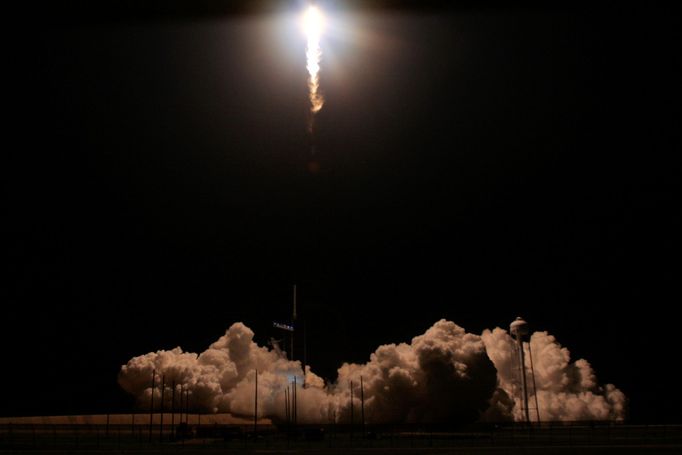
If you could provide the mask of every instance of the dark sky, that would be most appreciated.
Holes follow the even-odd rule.
[[[262,345],[272,333],[270,321],[289,317],[292,283],[298,283],[300,311],[308,326],[309,364],[324,377],[333,378],[341,361],[364,361],[380,343],[407,341],[444,317],[474,332],[507,324],[521,314],[538,330],[548,330],[577,357],[591,361],[601,383],[614,382],[630,398],[633,421],[680,421],[677,373],[679,337],[673,309],[679,305],[680,247],[679,171],[673,159],[680,149],[679,49],[674,38],[679,22],[671,12],[655,6],[595,8],[579,2],[553,8],[466,2],[455,8],[431,2],[326,2],[339,27],[324,40],[321,87],[326,99],[313,141],[308,134],[304,40],[288,19],[301,8],[293,2],[158,2],[65,2],[21,12],[12,23],[6,85],[5,168],[6,283],[3,287],[1,410],[2,415],[127,411],[132,403],[116,385],[117,370],[132,356],[163,348],[204,349],[237,320],[249,325]]]

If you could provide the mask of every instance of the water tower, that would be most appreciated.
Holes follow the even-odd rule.
[[[519,316],[510,325],[510,333],[516,342],[516,349],[518,353],[518,372],[521,388],[521,397],[522,409],[526,422],[530,422],[529,401],[529,391],[527,373],[525,361],[524,341],[528,339],[529,331],[528,323]],[[530,343],[528,343],[530,366],[530,372],[532,384],[532,394],[534,397],[537,414],[537,420],[540,421],[536,390],[532,356],[530,349]]]

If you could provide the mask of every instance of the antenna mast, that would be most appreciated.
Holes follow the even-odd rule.
[[[290,360],[294,361],[294,340],[295,326],[295,322],[297,318],[297,312],[296,308],[297,302],[297,288],[295,283],[293,286],[293,304],[292,321],[291,325],[293,329],[290,336]]]

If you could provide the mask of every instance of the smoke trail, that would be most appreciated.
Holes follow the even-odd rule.
[[[243,417],[252,416],[255,385],[254,369],[259,371],[258,386],[259,415],[277,422],[285,419],[285,389],[290,388],[295,378],[298,385],[298,419],[300,423],[350,422],[350,381],[353,383],[353,405],[358,419],[360,406],[360,377],[363,377],[366,421],[370,423],[399,422],[470,422],[478,420],[521,420],[520,404],[512,399],[509,368],[514,349],[512,338],[502,329],[487,330],[480,336],[468,332],[451,321],[439,320],[423,334],[413,338],[410,343],[380,345],[365,364],[343,364],[339,369],[336,383],[326,384],[306,366],[305,388],[300,387],[305,379],[300,361],[289,361],[268,348],[259,346],[253,340],[254,333],[242,323],[234,323],[224,335],[200,354],[182,352],[181,348],[162,350],[133,358],[120,369],[119,382],[123,389],[137,397],[141,408],[150,404],[152,371],[163,374],[167,385],[173,383],[189,391],[192,408],[206,412],[224,412]],[[570,353],[545,332],[536,332],[531,339],[542,420],[624,419],[626,398],[614,385],[598,386],[592,367],[583,359],[570,364]],[[161,393],[157,386],[154,401],[158,405]]]
[[[303,23],[307,40],[306,57],[307,62],[306,67],[309,75],[308,80],[310,107],[311,114],[309,128],[312,133],[313,130],[315,115],[323,108],[324,100],[319,90],[319,80],[320,62],[322,54],[320,43],[321,36],[324,25],[324,18],[320,10],[314,5],[310,5],[304,14]]]

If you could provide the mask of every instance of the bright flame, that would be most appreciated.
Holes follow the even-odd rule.
[[[320,10],[314,5],[310,5],[306,11],[303,18],[303,26],[305,34],[307,38],[307,47],[306,51],[307,65],[306,65],[309,75],[308,85],[309,87],[309,95],[311,106],[311,112],[313,115],[321,110],[325,100],[319,92],[319,76],[321,55],[320,40],[324,26],[324,18]]]

